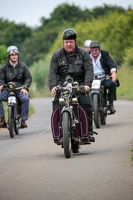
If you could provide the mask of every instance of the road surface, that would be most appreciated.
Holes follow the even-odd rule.
[[[62,148],[54,144],[50,128],[51,102],[52,98],[40,99],[31,100],[32,105],[35,107],[35,113],[28,121],[28,129],[21,130],[21,134],[14,139],[10,139],[7,129],[1,129],[0,132],[0,200],[133,200],[133,166],[130,159],[131,155],[130,150],[133,144],[133,103],[128,101],[117,101],[115,104],[117,111],[115,115],[108,116],[106,126],[102,126],[101,129],[97,129],[99,135],[95,136],[96,142],[90,145],[83,145],[79,154],[73,154],[70,159],[65,159]]]

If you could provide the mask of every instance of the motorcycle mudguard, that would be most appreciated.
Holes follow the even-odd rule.
[[[74,133],[76,137],[83,137],[83,138],[88,136],[88,119],[85,111],[82,106],[78,105],[77,108],[78,119],[79,123],[76,124],[76,129],[75,127]]]
[[[52,130],[53,138],[58,138],[58,139],[62,137],[61,128],[60,130],[61,124],[61,115],[60,106],[58,106],[53,112],[51,118],[51,124]]]
[[[88,136],[88,119],[86,113],[83,108],[79,105],[77,107],[78,121],[80,122],[76,124],[76,128],[74,130],[74,135],[77,137],[83,137],[83,138]],[[58,138],[58,139],[62,137],[62,132],[60,126],[61,128],[61,115],[60,106],[58,106],[53,112],[51,118],[51,124],[53,137],[54,139]]]

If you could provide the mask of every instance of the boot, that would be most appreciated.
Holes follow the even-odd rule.
[[[21,124],[21,128],[27,128],[27,125],[24,119],[23,121],[22,119]]]
[[[110,114],[114,114],[116,112],[116,108],[115,110],[113,103],[110,103],[109,106]]]
[[[0,127],[1,128],[6,128],[7,127],[6,123],[5,118],[1,118]]]
[[[89,131],[89,141],[91,142],[95,142],[95,137],[93,135],[93,131]]]

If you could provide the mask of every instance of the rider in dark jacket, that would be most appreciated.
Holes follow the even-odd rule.
[[[85,85],[85,91],[86,93],[80,95],[79,99],[79,103],[85,110],[88,116],[89,125],[90,125],[89,133],[90,141],[94,141],[95,138],[92,136],[93,132],[92,123],[92,114],[91,107],[89,101],[88,93],[90,90],[93,79],[93,68],[89,54],[84,50],[76,46],[76,32],[72,29],[66,29],[63,33],[63,39],[64,47],[55,52],[52,57],[50,65],[49,76],[48,75],[49,80],[49,84],[52,95],[56,97],[55,98],[53,102],[53,109],[55,109],[58,104],[59,96],[56,92],[56,86],[59,85],[63,85],[66,79],[65,79],[67,75],[70,75],[73,79],[73,80],[78,82],[80,86],[81,85]]]
[[[113,101],[116,100],[116,88],[118,85],[118,80],[116,75],[117,71],[117,68],[113,60],[107,51],[101,50],[100,45],[101,44],[97,41],[92,41],[90,45],[90,50],[91,54],[90,55],[92,59],[93,64],[94,74],[102,73],[101,74],[99,78],[101,78],[103,77],[101,84],[106,88],[104,89],[109,89],[108,99],[110,104],[109,103],[110,110],[110,114],[114,114],[116,111],[113,104]],[[107,75],[111,76],[112,79],[104,79],[105,75]]]
[[[21,111],[21,115],[22,119],[21,126],[23,128],[27,127],[26,123],[24,121],[28,119],[29,103],[29,99],[28,88],[30,87],[32,80],[31,74],[30,73],[26,65],[18,60],[19,54],[18,48],[15,46],[11,46],[7,48],[7,53],[9,57],[9,58],[8,62],[3,65],[0,70],[0,112],[0,119],[1,117],[0,127],[5,127],[6,125],[5,119],[4,116],[4,111],[2,101],[7,101],[8,99],[8,92],[5,90],[3,90],[3,85],[8,83],[9,82],[14,82],[14,83],[16,87],[20,87],[23,86],[23,88],[18,92],[17,93],[17,97],[20,101],[22,105]]]

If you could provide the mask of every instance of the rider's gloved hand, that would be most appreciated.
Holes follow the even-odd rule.
[[[90,87],[85,85],[84,88],[85,92],[89,92],[90,91]]]
[[[54,87],[53,89],[52,87],[51,94],[54,96],[56,96],[56,87]]]
[[[0,86],[0,91],[2,91],[3,87],[3,85]]]
[[[115,82],[116,82],[117,78],[116,73],[117,72],[113,71],[111,77],[112,77],[112,81]]]
[[[22,95],[22,93],[28,96],[29,96],[29,94],[27,90],[23,88],[23,90],[22,88],[20,92]]]

